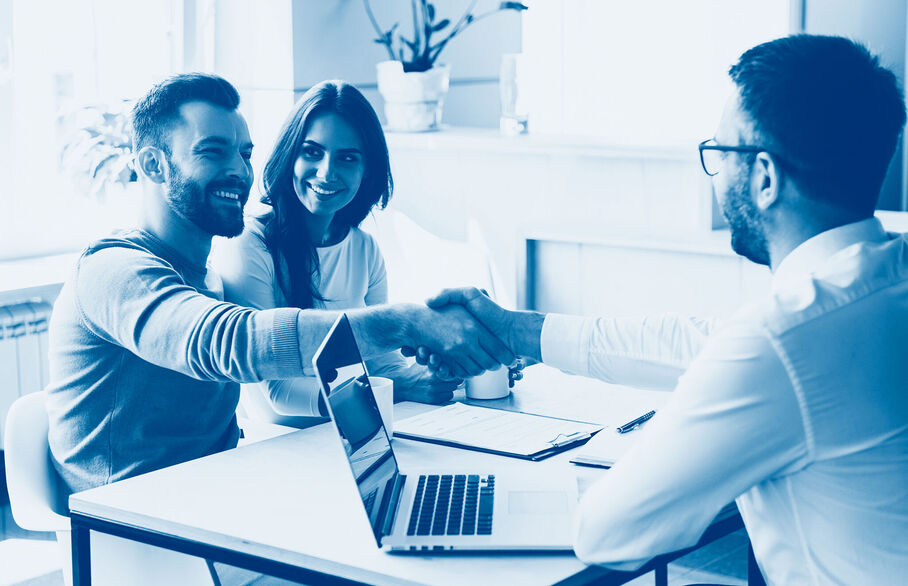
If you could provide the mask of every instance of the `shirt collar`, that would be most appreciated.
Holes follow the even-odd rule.
[[[853,244],[870,241],[874,242],[886,240],[887,236],[879,220],[875,216],[867,219],[837,227],[818,234],[802,243],[784,258],[773,273],[772,279],[774,284],[813,272],[827,259],[836,253]]]

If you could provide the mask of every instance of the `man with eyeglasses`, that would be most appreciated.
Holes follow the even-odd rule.
[[[574,373],[637,386],[674,386],[673,398],[639,431],[640,437],[623,459],[583,496],[576,521],[575,551],[584,562],[634,570],[653,556],[694,545],[722,506],[736,498],[763,574],[771,584],[892,584],[908,574],[908,236],[887,234],[873,214],[879,191],[905,122],[905,102],[894,75],[863,47],[845,38],[797,35],[762,44],[745,52],[729,72],[735,86],[714,138],[700,144],[701,161],[729,224],[734,251],[773,270],[772,287],[764,302],[743,308],[725,323],[668,316],[639,319],[589,318],[506,311],[475,289],[447,290],[429,304],[435,307],[454,302],[465,306],[514,352]],[[434,363],[432,355],[420,350],[418,360]]]

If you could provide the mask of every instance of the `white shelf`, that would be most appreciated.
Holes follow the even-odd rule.
[[[426,151],[466,151],[508,154],[554,156],[571,156],[689,161],[697,159],[696,145],[671,147],[650,147],[617,145],[594,137],[536,134],[532,133],[515,136],[506,136],[494,129],[443,126],[441,130],[435,132],[415,133],[385,132],[390,151],[404,149]]]
[[[567,233],[545,232],[533,232],[527,235],[528,240],[555,242],[573,244],[584,244],[614,248],[626,248],[642,250],[667,251],[720,256],[736,257],[737,255],[730,247],[730,234],[728,229],[721,229],[702,234],[693,234],[689,237],[667,238],[658,239],[643,235],[637,237],[625,236],[596,238],[587,236],[579,237]]]

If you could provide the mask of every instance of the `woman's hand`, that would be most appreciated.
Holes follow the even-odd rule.
[[[409,400],[423,403],[440,404],[450,401],[453,397],[453,392],[463,381],[459,379],[445,380],[437,377],[424,366],[417,364],[413,364],[400,372],[390,376],[394,381],[394,402]]]

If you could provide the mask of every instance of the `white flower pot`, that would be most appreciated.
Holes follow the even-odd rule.
[[[449,87],[450,69],[448,65],[438,65],[425,72],[404,72],[400,61],[385,61],[377,64],[377,73],[378,89],[384,100],[384,108],[388,131],[419,132],[436,130],[440,127],[444,99]]]

